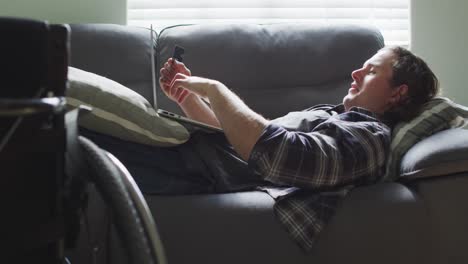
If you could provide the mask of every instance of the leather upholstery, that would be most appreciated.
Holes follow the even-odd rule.
[[[426,254],[430,256],[433,260],[425,263],[468,263],[468,254],[466,250],[466,246],[468,242],[468,233],[467,229],[468,217],[468,205],[466,202],[468,199],[468,173],[464,172],[442,177],[436,177],[423,180],[414,181],[410,185],[417,195],[423,202],[426,209],[429,215],[426,220],[430,225],[426,231],[430,236],[432,247],[426,249]]]

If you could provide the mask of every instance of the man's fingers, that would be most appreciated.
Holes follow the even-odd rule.
[[[163,91],[167,96],[169,94],[169,90],[170,86],[166,83],[168,82],[163,82],[161,79],[160,77],[160,84]]]
[[[167,68],[163,67],[162,69],[161,67],[160,73],[163,81],[169,83],[170,83],[176,73],[174,70],[168,70]]]
[[[180,88],[182,88],[181,83],[184,81],[180,80],[177,80],[173,81],[169,87],[169,90],[170,96],[174,98],[175,95]]]
[[[168,79],[172,79],[171,77],[177,73],[182,73],[186,75],[191,75],[191,71],[186,67],[184,63],[178,61],[172,58],[169,58],[167,62],[164,63],[163,68],[167,70],[167,76],[168,74],[170,78]]]
[[[161,78],[160,76],[159,81],[161,87],[165,85],[167,85],[167,81],[162,77]]]
[[[186,74],[191,75],[191,71],[187,68],[183,62],[180,62],[176,60],[173,60],[173,64],[174,66],[173,68],[177,69],[178,72],[182,72]]]
[[[182,82],[179,81],[186,79],[187,76],[181,73],[177,73],[172,80],[170,84],[171,90],[173,86],[174,87],[176,82],[178,82],[179,87]]]
[[[175,70],[171,63],[166,62],[163,67],[163,68],[167,70],[170,75],[171,75],[175,74]]]
[[[173,62],[174,66],[179,67],[185,67],[184,63],[177,60],[173,60]]]
[[[167,81],[167,78],[161,77],[159,79],[160,84],[163,91],[169,98],[175,101],[180,104],[181,103],[182,103],[190,92],[186,89],[184,87],[186,81],[188,76],[187,76],[183,74],[179,73],[174,76],[174,77],[171,82]],[[161,73],[166,71],[162,69],[161,69]]]
[[[184,91],[190,92],[188,90],[183,87],[185,82],[184,80],[176,80],[178,81],[174,82],[174,85],[169,88],[172,99],[173,98],[177,100],[181,95]]]
[[[167,78],[167,77],[169,74],[168,70],[164,68],[161,68],[160,72],[161,76],[161,79],[162,77],[165,81]]]
[[[170,84],[170,80],[167,78],[163,76],[162,78],[161,76],[159,80],[161,85],[163,84],[168,85]]]

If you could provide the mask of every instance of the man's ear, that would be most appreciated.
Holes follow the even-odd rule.
[[[403,84],[399,86],[394,88],[392,92],[392,95],[390,99],[390,103],[393,104],[397,103],[408,94],[408,86],[405,84]]]

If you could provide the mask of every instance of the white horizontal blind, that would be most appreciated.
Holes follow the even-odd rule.
[[[409,46],[409,0],[128,0],[128,25],[148,27],[151,23],[157,31],[168,26],[180,24],[225,23],[264,23],[299,22],[315,23],[319,25],[342,24],[349,24],[372,25],[378,28],[384,36],[386,45],[398,45]]]

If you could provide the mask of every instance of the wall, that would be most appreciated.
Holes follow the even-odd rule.
[[[468,105],[468,86],[467,82],[468,76],[468,16],[465,15],[468,8],[468,1],[464,0],[411,0],[411,49],[426,60],[440,79],[444,95],[461,104]]]
[[[107,23],[126,24],[126,0],[0,0],[0,16],[13,16],[47,20],[52,23]]]

